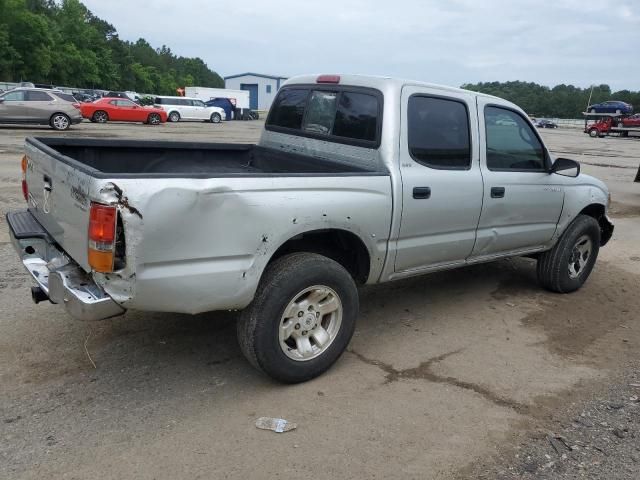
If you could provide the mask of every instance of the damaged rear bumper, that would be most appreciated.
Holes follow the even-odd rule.
[[[7,213],[6,217],[12,243],[21,259],[24,266],[38,285],[36,289],[37,293],[32,293],[35,302],[39,301],[47,297],[52,303],[63,304],[70,315],[81,320],[99,320],[123,314],[125,310],[103,291],[86,272],[62,251],[28,210]]]

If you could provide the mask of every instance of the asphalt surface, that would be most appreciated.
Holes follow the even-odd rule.
[[[592,139],[576,130],[550,130],[541,132],[553,152],[582,162],[583,171],[603,179],[613,191],[612,217],[617,227],[613,239],[601,252],[595,269],[584,288],[568,296],[546,292],[536,284],[534,260],[513,259],[361,289],[361,317],[349,350],[326,375],[301,385],[283,387],[250,368],[236,345],[233,314],[213,314],[195,317],[135,312],[118,319],[89,323],[73,320],[58,306],[30,302],[29,281],[8,241],[5,212],[25,206],[19,186],[22,145],[26,136],[76,136],[240,142],[256,142],[263,122],[259,122],[185,123],[157,126],[84,123],[63,134],[46,129],[0,127],[0,471],[0,478],[138,479],[211,478],[428,478],[557,478],[577,472],[575,478],[639,478],[640,469],[636,460],[638,416],[632,401],[640,335],[640,184],[632,183],[640,159],[640,139]],[[582,464],[573,460],[574,450],[556,452],[547,437],[575,438],[587,446],[606,437],[630,448],[606,448],[608,460],[620,468],[599,469],[593,466],[598,450]],[[574,420],[588,411],[595,416],[607,402],[624,402],[607,420],[598,418],[599,430],[578,435]],[[281,417],[297,424],[297,429],[280,434],[255,428],[257,417]],[[620,426],[621,438],[611,433]]]

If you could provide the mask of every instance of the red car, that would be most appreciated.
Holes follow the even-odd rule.
[[[621,128],[624,127],[640,127],[640,114],[635,114],[635,115],[628,117],[624,118],[621,120],[619,120],[617,126]]]
[[[95,123],[105,123],[108,121],[120,121],[141,122],[156,125],[167,121],[167,114],[163,109],[154,107],[143,107],[128,99],[106,97],[95,101],[91,103],[81,103],[80,108],[83,117],[88,119]]]

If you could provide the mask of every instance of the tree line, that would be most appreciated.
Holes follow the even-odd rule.
[[[610,100],[619,100],[632,104],[635,112],[640,112],[640,91],[621,90],[613,93],[610,87],[604,84],[591,87],[585,88],[562,84],[552,88],[535,83],[518,81],[510,81],[508,82],[484,82],[473,84],[463,84],[462,88],[501,97],[518,105],[526,111],[529,115],[537,117],[568,118],[581,118],[581,113],[586,111],[591,94],[590,105]]]
[[[112,25],[94,15],[78,0],[0,0],[0,81],[27,81],[54,85],[111,90],[130,90],[143,93],[176,94],[176,88],[195,85],[210,87],[224,87],[224,81],[217,73],[209,69],[202,59],[177,56],[166,46],[155,49],[144,39],[131,42],[120,39],[116,30]]]

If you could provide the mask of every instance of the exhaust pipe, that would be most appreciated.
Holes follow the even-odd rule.
[[[37,304],[43,301],[49,300],[49,298],[47,294],[42,288],[38,286],[33,286],[35,287],[31,287],[31,291],[32,299],[35,304]]]

